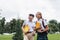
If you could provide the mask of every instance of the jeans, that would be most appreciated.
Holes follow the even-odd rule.
[[[40,35],[42,36],[38,35],[37,36],[37,40],[48,40],[48,37],[46,36]]]

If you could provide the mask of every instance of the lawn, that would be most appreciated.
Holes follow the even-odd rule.
[[[49,34],[48,36],[49,40],[60,40],[60,34]]]
[[[48,34],[48,36],[49,40],[60,40],[60,34]],[[12,40],[13,35],[0,35],[0,40]],[[35,40],[36,40],[36,36],[35,35]]]
[[[0,40],[12,40],[13,35],[0,35]]]

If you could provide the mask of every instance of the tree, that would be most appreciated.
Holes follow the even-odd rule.
[[[11,33],[11,31],[10,22],[6,22],[5,27],[5,31],[3,32],[7,33]]]
[[[59,33],[60,31],[60,23],[57,24],[57,25],[59,29]]]
[[[23,33],[21,27],[20,20],[18,18],[16,26],[17,27],[15,37],[14,35],[13,40],[23,40]]]
[[[12,19],[10,22],[11,33],[16,32],[16,19]]]
[[[54,33],[58,31],[59,27],[58,29],[57,23],[58,24],[56,20],[50,20],[48,25],[50,29],[50,33]]]
[[[20,21],[21,27],[23,24],[24,20],[19,19],[21,20]]]
[[[5,17],[3,17],[0,21],[0,33],[3,34],[5,29],[4,30],[5,22]]]

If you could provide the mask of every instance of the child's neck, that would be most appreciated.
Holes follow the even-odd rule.
[[[38,18],[38,20],[39,20],[43,18]]]
[[[32,20],[28,20],[31,22],[32,22]]]

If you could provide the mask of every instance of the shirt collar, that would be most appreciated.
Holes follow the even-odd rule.
[[[38,21],[42,20],[43,19],[39,19]]]

